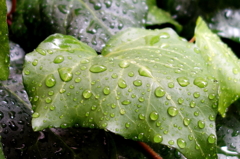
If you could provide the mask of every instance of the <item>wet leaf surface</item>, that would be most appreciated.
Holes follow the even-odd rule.
[[[25,67],[23,72],[25,84],[33,106],[34,112],[32,121],[34,130],[40,130],[50,127],[58,127],[65,128],[77,125],[81,127],[99,128],[104,129],[123,136],[128,139],[164,144],[178,149],[187,157],[193,158],[199,156],[206,156],[216,157],[215,150],[216,139],[215,132],[215,125],[214,121],[217,113],[218,85],[207,70],[207,66],[195,46],[178,37],[176,33],[170,29],[150,31],[142,29],[128,29],[112,38],[103,50],[102,55],[97,56],[96,52],[88,46],[80,42],[76,39],[72,37],[59,34],[54,34],[43,41],[36,50],[26,56],[26,60]],[[38,65],[35,66],[31,63],[38,58]]]

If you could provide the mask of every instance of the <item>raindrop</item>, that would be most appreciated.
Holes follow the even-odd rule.
[[[34,118],[38,118],[40,115],[40,114],[36,112],[32,114],[33,119]]]
[[[114,79],[115,79],[119,76],[115,73],[114,74],[113,73],[111,77]]]
[[[35,58],[34,61],[32,63],[33,66],[37,66],[38,62],[37,58],[36,60]]]
[[[143,97],[139,97],[138,100],[140,102],[144,102],[145,100],[145,98]]]
[[[178,113],[178,111],[176,107],[172,106],[170,107],[169,107],[167,111],[169,115],[173,117],[177,115]]]
[[[142,85],[142,81],[140,80],[137,80],[133,81],[133,84],[136,86],[141,86]]]
[[[209,94],[208,98],[211,100],[215,98],[217,96],[214,94]]]
[[[195,47],[194,50],[195,53],[200,53],[200,49],[199,49]]]
[[[156,91],[154,92],[156,97],[163,97],[166,93],[166,92],[162,87],[158,87],[154,90]]]
[[[239,70],[237,68],[233,68],[232,71],[235,75],[239,73]]]
[[[202,129],[205,127],[205,122],[201,120],[199,120],[198,123],[198,127]]]
[[[56,107],[53,105],[52,105],[48,108],[52,111],[55,110]]]
[[[92,66],[91,66],[89,70],[93,73],[98,73],[106,71],[107,69],[105,66],[101,65],[94,65]]]
[[[140,114],[138,115],[139,119],[144,120],[145,119],[145,115],[144,114]]]
[[[92,95],[92,94],[91,90],[84,90],[82,94],[85,99],[87,99],[91,97]]]
[[[111,106],[113,109],[116,108],[116,104],[112,104]]]
[[[49,97],[48,96],[45,100],[46,103],[51,103],[52,101],[53,100]]]
[[[79,83],[81,80],[80,76],[79,78],[78,76],[74,81],[77,83]]]
[[[46,51],[40,48],[37,48],[36,50],[39,54],[44,55],[46,55]]]
[[[178,103],[181,105],[184,101],[184,99],[182,98],[178,98]]]
[[[125,105],[131,104],[131,101],[129,100],[125,100],[121,102],[124,106]]]
[[[190,84],[189,80],[185,77],[180,77],[178,78],[177,79],[177,80],[180,86],[185,87],[189,85]]]
[[[24,74],[27,75],[31,74],[30,73],[30,71],[28,70],[24,70]]]
[[[151,72],[148,68],[144,67],[141,67],[141,69],[140,67],[138,71],[139,75],[147,77],[152,77],[152,73]]]
[[[126,82],[122,79],[119,79],[118,84],[119,87],[122,88],[126,88],[127,86]]]
[[[210,134],[208,137],[208,143],[213,144],[216,142],[216,136],[214,134]]]
[[[151,46],[159,42],[160,40],[159,36],[158,35],[153,37],[152,37],[150,41],[150,44]]]
[[[55,86],[56,82],[56,80],[53,74],[49,74],[51,75],[48,75],[45,81],[45,85],[50,88],[54,86]]]
[[[210,121],[214,121],[215,119],[214,115],[209,115],[209,119]]]
[[[168,142],[170,145],[174,145],[174,141],[173,140],[169,140]]]
[[[101,9],[102,6],[101,3],[95,3],[94,5],[94,9],[97,10]]]
[[[143,138],[144,134],[145,133],[141,133],[138,135],[138,139],[141,140]]]
[[[56,56],[53,62],[57,64],[62,63],[64,61],[64,57],[61,55],[57,55],[59,56]]]
[[[161,143],[163,141],[163,137],[162,136],[158,134],[159,135],[155,135],[153,141],[154,139],[154,143]]]
[[[155,121],[159,118],[159,114],[158,113],[154,111],[155,112],[151,112],[149,117],[150,117],[151,120]]]
[[[168,39],[170,36],[167,32],[163,32],[160,34],[160,38],[163,39]]]
[[[181,148],[185,148],[186,147],[186,143],[182,138],[178,138],[180,139],[177,139],[177,143],[180,149]]]
[[[107,85],[105,88],[104,86],[103,93],[106,95],[110,94],[110,89]]]
[[[130,127],[130,123],[128,121],[125,125],[126,128],[129,128]]]
[[[126,68],[130,65],[129,62],[125,61],[121,61],[119,64],[119,67],[124,68]]]
[[[133,77],[134,75],[134,73],[133,72],[129,72],[128,75],[129,77]]]
[[[91,111],[92,109],[93,111],[97,109],[97,107],[98,106],[94,105],[91,107]]]
[[[190,102],[190,107],[193,108],[196,106],[196,103],[193,101]]]
[[[174,87],[174,83],[173,82],[169,82],[168,85],[169,88],[173,88]]]
[[[193,96],[196,98],[200,97],[200,93],[198,92],[194,92]]]
[[[195,77],[194,84],[195,85],[199,87],[199,88],[203,88],[207,86],[208,85],[207,81],[203,78],[201,77],[197,77],[196,79]]]
[[[35,96],[33,100],[36,102],[37,100],[38,102],[39,97],[40,96]]]
[[[188,118],[184,118],[183,122],[185,126],[188,126],[190,124],[191,120]]]
[[[123,109],[120,109],[120,114],[123,115],[127,112]]]
[[[62,67],[64,68],[59,68],[58,70],[60,77],[62,81],[67,82],[71,80],[72,80],[73,77],[72,70],[71,68]]]
[[[55,94],[54,93],[53,91],[49,91],[48,94],[49,95],[51,96]]]

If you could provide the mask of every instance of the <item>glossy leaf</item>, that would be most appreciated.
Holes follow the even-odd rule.
[[[218,110],[224,117],[227,110],[227,109],[233,102],[239,98],[240,92],[239,88],[240,86],[239,80],[240,78],[240,69],[239,60],[236,56],[227,45],[222,42],[219,37],[211,32],[208,28],[205,22],[200,18],[199,18],[197,22],[197,26],[195,32],[196,42],[197,46],[201,49],[200,53],[207,62],[209,68],[215,77],[219,82],[220,83],[219,94],[219,105]]]
[[[24,0],[19,2],[16,15],[16,20],[11,28],[15,38],[21,43],[24,37],[28,41],[29,37],[33,38],[39,43],[49,35],[55,33],[59,33],[71,35],[93,47],[95,50],[100,51],[110,37],[116,33],[129,27],[144,27],[147,14],[147,9],[146,0],[137,0],[129,1],[111,0],[107,1],[105,0],[93,1],[65,0],[61,1],[57,0],[53,1]],[[42,35],[38,35],[40,31]]]
[[[214,121],[217,113],[218,85],[212,77],[196,47],[178,36],[173,30],[169,29],[157,30],[153,31],[133,28],[120,33],[112,38],[103,50],[102,55],[98,56],[93,49],[70,36],[56,34],[49,37],[45,40],[31,53],[27,55],[23,74],[25,87],[30,97],[34,110],[32,123],[35,131],[50,127],[71,127],[77,124],[82,127],[99,128],[104,129],[123,136],[124,138],[149,142],[165,144],[176,148],[183,153],[186,157],[194,158],[206,156],[216,157],[215,148],[215,125]],[[38,58],[38,65],[35,66],[31,63]],[[208,138],[212,139],[209,144]]]
[[[5,0],[1,0],[3,1],[0,1],[0,45],[1,43],[0,48],[1,52],[0,53],[0,80],[6,80],[8,78],[9,74],[9,52],[8,35],[8,30],[6,14],[7,15],[6,1]]]

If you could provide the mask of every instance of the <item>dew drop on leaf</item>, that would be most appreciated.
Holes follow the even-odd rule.
[[[194,50],[195,53],[200,53],[200,49],[199,49],[195,47]]]
[[[67,82],[71,80],[72,80],[73,77],[72,70],[71,68],[62,67],[64,68],[60,68],[59,67],[58,72],[62,81]]]
[[[168,143],[168,144],[173,145],[174,145],[175,142],[173,140],[169,140]]]
[[[143,138],[144,134],[145,133],[141,133],[138,135],[138,139],[141,140]]]
[[[116,108],[116,104],[112,104],[111,106],[113,109]]]
[[[93,111],[97,109],[97,107],[98,106],[94,105],[91,107],[91,111],[92,109]]]
[[[125,127],[128,128],[130,127],[130,123],[128,121],[126,124],[125,122]]]
[[[107,85],[105,88],[104,86],[103,93],[106,95],[110,94],[110,89]]]
[[[122,88],[126,88],[127,86],[126,82],[122,79],[119,79],[118,84],[119,87]]]
[[[160,38],[162,39],[166,39],[170,38],[170,35],[166,32],[164,32],[160,34]]]
[[[152,37],[150,41],[150,44],[151,46],[159,42],[160,40],[159,36],[158,35],[153,37]]]
[[[34,102],[38,101],[39,97],[40,96],[35,96],[33,100]]]
[[[196,103],[193,101],[190,102],[190,107],[193,108],[196,106]]]
[[[169,82],[168,85],[169,88],[174,88],[174,83],[173,82]]]
[[[32,63],[33,66],[37,66],[38,62],[37,58],[36,60],[35,58],[34,61]]]
[[[209,94],[208,98],[211,100],[215,98],[217,96],[214,94]]]
[[[159,118],[159,114],[158,113],[154,111],[155,112],[151,112],[149,117],[151,117],[149,118],[153,121],[155,121]]]
[[[181,148],[185,148],[186,147],[186,143],[183,139],[179,138],[178,140],[177,138],[177,143],[180,149]]]
[[[198,123],[198,127],[202,129],[205,127],[205,122],[201,120],[199,120]]]
[[[141,67],[141,69],[140,67],[138,71],[139,75],[147,77],[152,77],[152,73],[151,72],[148,68],[144,67]]]
[[[54,105],[50,105],[49,109],[52,111],[55,110],[56,107]]]
[[[30,73],[30,71],[28,70],[24,70],[24,74],[27,75],[31,74]]]
[[[53,74],[49,74],[51,75],[48,75],[45,81],[45,85],[50,88],[54,86],[55,86],[56,82],[56,80]]]
[[[208,137],[208,143],[213,144],[214,144],[216,140],[216,136],[212,134],[211,133]]]
[[[122,101],[123,106],[124,105],[128,105],[131,104],[131,101],[129,100],[126,100]]]
[[[128,75],[129,77],[133,77],[134,75],[134,73],[133,72],[129,72]]]
[[[144,102],[145,100],[145,98],[143,97],[139,97],[138,100],[140,102]]]
[[[91,90],[84,90],[82,94],[85,99],[87,99],[91,97],[92,95],[92,94]]]
[[[64,57],[62,55],[58,55],[58,57],[57,55],[53,61],[54,63],[58,64],[63,62],[64,61]]]
[[[120,109],[120,114],[123,115],[127,112],[123,109]]]
[[[133,84],[136,86],[141,86],[142,85],[142,81],[140,80],[137,80],[133,81]]]
[[[178,111],[176,107],[172,106],[170,107],[169,107],[167,111],[169,115],[173,117],[177,115],[178,113]]]
[[[114,79],[115,79],[119,76],[115,73],[114,74],[113,73],[111,77]]]
[[[193,96],[196,98],[200,97],[200,93],[198,92],[194,92]]]
[[[207,86],[208,85],[207,81],[203,78],[202,77],[198,77],[194,79],[194,85],[198,86],[199,88],[203,88]]]
[[[145,115],[143,114],[139,114],[138,116],[140,120],[144,120],[145,119]]]
[[[34,118],[38,118],[40,115],[40,114],[36,112],[32,114],[33,119]]]
[[[239,73],[239,70],[237,68],[233,68],[232,71],[235,75]]]
[[[190,83],[188,79],[189,78],[184,77],[181,77],[177,78],[177,80],[180,86],[185,87],[189,85]]]
[[[81,80],[80,76],[79,78],[78,76],[74,81],[77,83],[79,83]]]
[[[178,103],[181,104],[185,101],[184,100],[183,98],[178,98]]]
[[[119,64],[119,67],[124,68],[126,68],[130,65],[129,62],[125,61],[121,61]]]
[[[46,55],[46,51],[40,48],[37,48],[36,50],[39,54],[44,55]]]
[[[215,119],[214,115],[209,115],[209,119],[210,121],[214,121]]]
[[[89,70],[93,73],[98,73],[106,71],[107,69],[105,66],[101,65],[94,65],[92,66],[91,66]]]
[[[191,120],[188,118],[184,118],[183,122],[185,126],[188,126],[190,124]]]
[[[163,97],[166,93],[166,92],[162,87],[158,87],[154,90],[156,91],[154,92],[156,97]]]
[[[163,141],[163,137],[161,135],[157,134],[158,135],[155,135],[153,140],[155,144],[156,143],[159,143]]]
[[[52,101],[53,100],[49,97],[48,96],[45,100],[46,103],[51,103]]]

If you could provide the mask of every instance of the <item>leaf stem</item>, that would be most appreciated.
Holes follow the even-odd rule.
[[[189,43],[194,43],[195,41],[195,37],[191,37],[193,38],[190,40],[189,39]]]
[[[150,146],[143,142],[138,142],[138,143],[145,151],[152,159],[163,159],[160,155],[153,150]]]

